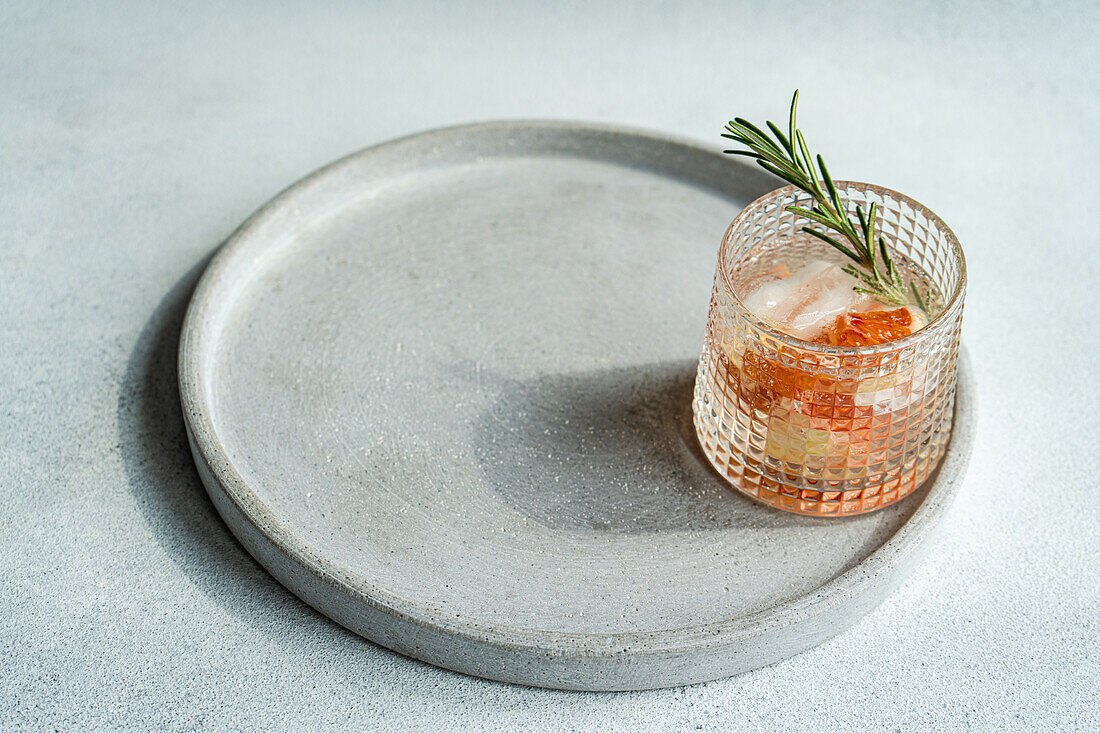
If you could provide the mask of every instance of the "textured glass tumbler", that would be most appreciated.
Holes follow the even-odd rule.
[[[868,184],[836,182],[848,205],[878,203],[880,232],[888,241],[903,272],[908,271],[927,302],[943,308],[928,325],[907,337],[875,346],[835,347],[807,342],[780,332],[746,309],[735,290],[740,277],[762,258],[780,256],[796,258],[824,245],[798,232],[806,220],[786,211],[788,204],[810,208],[811,196],[790,185],[754,201],[733,220],[721,243],[693,402],[694,422],[700,444],[711,463],[736,489],[776,508],[811,515],[854,515],[885,507],[908,495],[928,477],[945,453],[953,416],[958,348],[966,280],[964,255],[953,233],[933,212],[901,194]]]

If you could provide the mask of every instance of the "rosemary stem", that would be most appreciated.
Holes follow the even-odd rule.
[[[861,206],[855,205],[857,221],[853,221],[821,155],[813,156],[802,132],[797,125],[797,106],[799,93],[796,89],[791,102],[787,134],[769,120],[765,125],[774,137],[774,141],[759,127],[741,118],[736,118],[728,123],[724,137],[744,146],[748,150],[728,150],[724,152],[753,157],[762,168],[811,195],[815,202],[808,208],[792,205],[786,209],[827,230],[804,226],[803,231],[820,239],[853,260],[860,269],[850,270],[868,287],[856,286],[856,290],[866,292],[887,303],[901,305],[906,303],[907,293],[903,279],[893,260],[884,238],[876,233],[878,213],[877,205],[873,202],[865,215]],[[922,301],[916,287],[910,282],[910,286],[919,306]],[[845,245],[825,231],[832,231],[849,243]]]

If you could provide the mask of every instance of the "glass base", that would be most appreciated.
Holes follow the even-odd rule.
[[[765,448],[769,443],[765,421],[751,419],[742,400],[730,398],[739,391],[733,386],[737,379],[730,374],[729,364],[707,345],[704,350],[697,377],[693,407],[693,420],[700,447],[713,467],[734,489],[763,503],[785,511],[816,516],[848,516],[866,513],[894,504],[915,491],[928,478],[944,455],[949,427],[923,443],[922,449],[879,473],[832,479],[808,477],[805,472],[790,474],[782,469],[798,466],[769,456]]]
[[[718,447],[705,424],[701,424],[698,414],[695,415],[695,427],[700,446],[714,469],[737,491],[775,508],[794,513],[817,516],[848,516],[866,513],[889,506],[903,499],[921,486],[938,463],[941,456],[922,462],[921,470],[910,470],[879,485],[846,490],[842,484],[819,491],[785,485],[773,470],[746,459],[743,455],[734,456]]]

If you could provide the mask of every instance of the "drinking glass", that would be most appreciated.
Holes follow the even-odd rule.
[[[955,236],[936,214],[904,195],[865,183],[835,182],[851,212],[858,202],[866,212],[873,201],[879,206],[879,231],[890,245],[900,270],[909,277],[930,310],[930,323],[907,337],[873,346],[837,347],[806,342],[775,329],[745,307],[738,294],[745,278],[762,260],[795,261],[820,254],[825,245],[798,231],[807,221],[785,209],[790,204],[810,209],[812,196],[793,186],[778,189],[753,202],[734,219],[721,243],[693,400],[694,424],[702,448],[714,468],[737,490],[779,509],[805,514],[837,516],[859,514],[885,507],[907,496],[925,481],[944,455],[952,423],[959,338],[966,282],[964,255]]]

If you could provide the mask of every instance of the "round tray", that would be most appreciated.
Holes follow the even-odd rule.
[[[781,660],[837,634],[878,604],[909,570],[958,489],[974,437],[974,389],[965,355],[962,359],[953,440],[938,474],[912,497],[886,510],[848,519],[816,519],[776,511],[729,489],[705,462],[692,433],[689,404],[720,236],[739,209],[774,186],[771,179],[747,165],[687,142],[637,131],[559,122],[507,122],[431,131],[346,157],[285,191],[240,227],[212,261],[194,293],[181,336],[179,377],[183,411],[196,464],[214,505],[243,545],[286,587],[330,618],[382,645],[428,662],[475,675],[531,685],[586,690],[642,689],[711,680]]]

